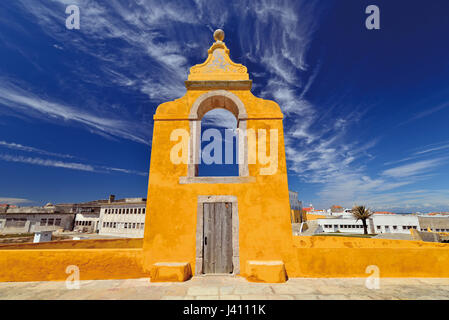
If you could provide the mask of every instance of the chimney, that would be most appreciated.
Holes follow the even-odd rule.
[[[109,203],[111,203],[115,201],[115,195],[110,195],[109,198]]]

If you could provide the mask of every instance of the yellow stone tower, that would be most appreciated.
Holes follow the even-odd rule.
[[[254,281],[270,279],[285,282],[285,273],[296,269],[296,259],[293,248],[283,130],[283,114],[275,102],[255,97],[250,91],[252,83],[245,66],[233,62],[230,58],[230,53],[224,42],[224,32],[218,29],[214,34],[215,41],[208,51],[208,57],[204,63],[193,66],[185,84],[188,92],[181,98],[159,105],[154,116],[154,126],[150,168],[146,225],[143,249],[145,270],[151,271],[152,281],[186,280],[191,272],[196,275],[207,273],[222,273],[239,274]],[[197,167],[200,156],[201,136],[201,119],[209,111],[216,108],[223,108],[229,111],[236,117],[238,125],[238,143],[239,175],[234,177],[199,177]]]

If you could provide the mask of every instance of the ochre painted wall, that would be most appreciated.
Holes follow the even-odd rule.
[[[326,216],[322,215],[311,214],[307,213],[306,215],[307,219],[307,221],[312,221],[318,219],[326,218]]]
[[[358,238],[346,237],[292,236],[291,256],[297,263],[292,265],[287,272],[289,278],[300,277],[367,277],[366,266],[375,265],[379,267],[380,277],[426,277],[445,278],[449,277],[449,244],[420,242],[416,241]],[[65,273],[67,266],[76,264],[80,269],[80,280],[108,279],[119,279],[149,277],[149,271],[144,271],[143,264],[144,253],[142,249],[102,249],[38,249],[0,250],[0,281],[65,281],[69,275]]]
[[[4,250],[25,249],[31,250],[32,249],[88,249],[111,248],[142,248],[143,244],[143,239],[133,238],[126,238],[122,239],[97,239],[75,240],[69,240],[55,241],[39,243],[29,243],[7,244],[0,244],[0,250]]]
[[[80,273],[80,280],[121,279],[126,279],[148,277],[149,275],[143,272],[142,265],[142,249],[106,249],[85,249],[23,250],[0,250],[0,281],[64,281],[70,276],[66,272],[66,268],[71,265],[78,266]]]
[[[327,278],[338,277],[367,277],[366,268],[371,265],[379,267],[380,277],[427,277],[444,278],[449,277],[449,244],[435,243],[428,243],[417,241],[360,238],[344,237],[294,236],[294,241],[299,263],[298,269],[288,275],[291,277],[322,277]]]

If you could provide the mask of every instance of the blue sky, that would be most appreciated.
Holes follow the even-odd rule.
[[[181,97],[185,92],[184,82],[190,66],[204,62],[215,28],[224,28],[233,60],[248,67],[255,95],[278,102],[286,116],[284,120],[290,189],[298,191],[305,204],[311,203],[317,208],[326,208],[333,204],[343,205],[366,204],[373,208],[400,212],[449,210],[449,44],[447,40],[449,3],[445,0],[417,1],[402,0],[340,1],[159,1],[17,0],[0,2],[0,182],[0,201],[23,205],[83,201],[106,197],[112,192],[119,197],[146,196],[152,133],[152,117],[159,103]],[[79,5],[81,12],[81,30],[65,29],[65,8],[70,4]],[[381,13],[381,30],[365,29],[365,8],[371,4],[379,5]]]

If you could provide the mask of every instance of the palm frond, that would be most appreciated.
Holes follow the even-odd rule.
[[[372,216],[373,213],[372,213],[370,209],[369,209],[364,206],[354,206],[351,211],[351,212],[358,222],[358,220],[363,220],[367,219]]]

